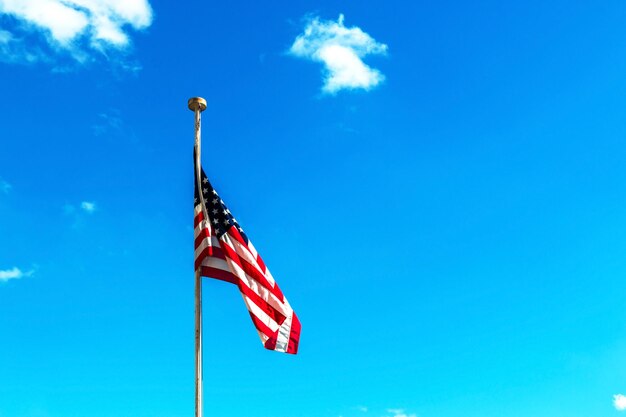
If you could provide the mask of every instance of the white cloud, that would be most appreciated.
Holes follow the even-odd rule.
[[[83,201],[78,207],[68,203],[64,204],[62,208],[64,213],[69,216],[72,216],[77,218],[81,216],[78,208],[90,214],[96,211],[97,207],[95,202]]]
[[[83,201],[80,206],[83,210],[89,213],[93,213],[96,209],[96,204],[93,202]]]
[[[79,204],[73,204],[67,203],[63,205],[62,209],[64,213],[70,221],[69,225],[72,229],[79,230],[83,228],[88,223],[88,218],[92,216],[99,209],[95,202],[83,201]]]
[[[119,115],[120,113],[118,109],[113,109],[107,113],[98,113],[98,120],[95,124],[91,125],[95,136],[101,136],[107,133],[116,132],[121,133],[124,124],[122,119]]]
[[[147,0],[0,0],[0,14],[10,15],[23,24],[15,26],[13,33],[5,30],[0,31],[0,53],[5,61],[14,61],[18,59],[36,61],[43,57],[39,50],[26,51],[26,45],[22,38],[34,32],[43,32],[52,49],[69,51],[74,58],[79,61],[85,60],[87,55],[82,49],[85,47],[103,51],[108,48],[122,49],[129,45],[129,38],[125,28],[129,27],[138,30],[148,27],[152,21],[152,10]]]
[[[369,409],[365,406],[357,406],[357,410],[361,411],[362,412],[367,412],[368,410]]]
[[[380,84],[385,78],[381,72],[366,65],[361,59],[367,55],[374,54],[385,55],[388,49],[387,45],[378,42],[358,27],[347,28],[344,24],[344,16],[340,15],[337,21],[323,21],[316,17],[309,20],[302,34],[297,37],[290,49],[290,53],[295,56],[323,63],[325,68],[323,92],[333,94],[342,89],[361,89],[368,90]]]
[[[621,394],[618,394],[613,396],[613,404],[616,409],[620,411],[622,411],[626,410],[626,396],[625,396]]]
[[[38,46],[26,43],[26,40],[21,37],[15,37],[11,32],[0,29],[0,61],[11,63],[32,63],[41,61],[45,62],[49,60],[45,53]]]
[[[0,180],[0,192],[7,194],[11,189],[12,187],[10,184],[5,181],[1,179]],[[2,35],[1,30],[0,32],[0,38]],[[1,44],[1,39],[0,42]]]
[[[13,37],[11,33],[7,31],[3,30],[0,30],[0,44],[4,44],[8,43],[13,40]]]
[[[402,409],[388,409],[387,412],[392,414],[393,417],[417,417],[417,415],[413,413],[409,414],[407,413]]]
[[[19,279],[23,277],[27,277],[32,275],[34,271],[22,272],[19,268],[15,267],[14,268],[6,270],[0,270],[0,282],[6,282],[12,279]]]

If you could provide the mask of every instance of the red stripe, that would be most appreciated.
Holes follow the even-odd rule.
[[[272,291],[272,286],[262,273],[247,261],[241,257],[237,253],[228,243],[224,242],[222,249],[224,251],[224,255],[231,259],[247,274],[252,278],[256,280],[270,291]]]
[[[231,227],[228,231],[229,236],[231,236],[245,248],[251,256],[264,274],[267,270],[265,265],[261,258],[258,254],[255,256],[251,250],[249,249],[248,245],[235,227]],[[269,286],[273,294],[275,294],[281,301],[284,300],[284,296],[282,292],[278,286],[274,283],[273,285],[262,275],[267,285],[264,284],[264,286]],[[241,260],[247,264],[250,263],[237,255]],[[254,269],[254,273],[258,275],[258,270],[252,266]],[[254,275],[250,274],[247,270],[243,269],[250,275],[256,279]]]
[[[287,348],[286,353],[291,354],[297,354],[298,349],[301,325],[297,317],[294,312],[292,319],[292,323],[289,342]],[[277,336],[278,335],[271,337],[265,342],[264,347],[269,350],[276,350]]]
[[[258,254],[258,252],[256,255],[249,249],[248,244],[244,239],[239,232],[237,228],[232,227],[228,230],[228,234],[244,246],[253,257],[263,273],[265,273],[267,269],[264,263]]]
[[[227,232],[231,237],[239,242],[244,246],[247,248],[247,244],[241,235],[236,227],[230,227]]]
[[[277,338],[276,336],[272,336],[265,342],[264,347],[269,350],[275,350],[276,348]]]
[[[199,213],[195,215],[194,220],[194,228],[196,228],[200,222],[204,219],[204,216],[202,211],[199,212]]]
[[[245,273],[258,282],[279,298],[280,301],[285,300],[281,292],[277,286],[272,286],[262,273],[252,265],[242,258],[236,253],[234,249],[227,244],[224,244],[222,248],[224,252],[224,254],[242,268]]]
[[[231,227],[227,232],[227,233],[231,238],[239,243],[241,247],[242,247],[249,253],[251,258],[255,259],[255,263],[256,261],[256,257],[249,248],[248,245],[243,238],[239,232],[236,227]],[[265,272],[265,269],[262,269],[263,272]]]
[[[217,279],[237,285],[239,280],[238,277],[227,271],[211,267],[202,266],[200,270],[201,275],[205,277]]]
[[[266,300],[245,284],[234,274],[231,272],[227,272],[231,277],[235,277],[236,281],[234,283],[231,278],[227,281],[238,285],[239,290],[244,294],[255,304],[269,316],[280,326],[286,318],[285,315],[275,308]],[[214,248],[213,258],[225,259],[220,248]],[[204,257],[202,255],[197,258],[204,261]],[[201,264],[197,262],[196,269]],[[212,268],[216,270],[224,271],[222,269]],[[208,269],[209,267],[203,266],[202,268]],[[222,255],[221,257],[215,255]]]
[[[301,324],[294,311],[293,315],[288,347],[286,353],[295,354],[297,353],[298,349],[299,342],[301,329]]]
[[[212,254],[210,256],[215,258],[219,258],[220,259],[225,260],[226,258],[220,246],[211,246],[212,250]]]
[[[282,292],[276,283],[273,284],[274,292],[280,300],[284,300],[285,298]],[[262,270],[266,272],[268,270],[267,269],[260,256],[260,255],[257,254],[256,259],[257,263]]]
[[[198,269],[205,258],[211,256],[212,246],[211,248],[210,246],[206,248],[202,250],[202,251],[197,257],[194,264],[196,270]]]
[[[256,328],[261,332],[267,336],[271,338],[272,337],[276,337],[276,332],[274,332],[266,325],[253,314],[253,313],[249,312],[249,313]]]
[[[267,269],[262,259],[258,253],[257,252],[256,260],[259,265],[264,272],[267,270]]]
[[[234,273],[234,265],[223,266],[226,270],[216,267],[201,265],[209,257],[226,261],[231,260],[246,274],[246,278],[252,280],[278,298],[282,302],[286,302],[283,294],[276,283],[271,283],[268,279],[269,272],[261,257],[250,248],[251,244],[242,235],[236,227],[229,227],[225,239],[211,242],[212,226],[202,223],[206,220],[204,211],[197,209],[203,205],[196,204],[195,208],[194,225],[195,232],[194,243],[196,251],[205,244],[209,243],[208,247],[204,248],[195,259],[195,266],[200,272],[201,276],[217,279],[237,285],[247,304],[253,308],[257,307],[266,314],[268,318],[280,326],[285,324],[286,317],[280,310],[272,306],[268,300],[269,295],[261,290],[263,295],[259,295]],[[266,349],[276,350],[278,331],[274,331],[247,306],[251,318],[255,327],[263,336],[268,338],[264,344]],[[289,338],[286,353],[297,354],[301,329],[301,324],[294,312],[290,310],[292,317]],[[236,251],[248,251],[241,256]],[[233,248],[229,243],[241,246]],[[215,246],[210,245],[215,242]]]
[[[213,254],[212,256],[217,258],[225,260],[226,258],[223,251],[222,251],[221,247],[215,246],[213,246]]]
[[[225,257],[220,247],[216,246],[209,246],[202,251],[196,258],[195,263],[195,269],[198,269],[206,257],[214,257],[220,259],[225,260]],[[196,242],[196,250],[199,245]]]
[[[218,278],[238,285],[240,292],[246,296],[263,311],[275,321],[278,325],[282,325],[282,324],[286,318],[283,313],[278,310],[274,307],[266,300],[241,281],[236,275],[229,271],[227,271],[217,268],[202,266],[201,274],[205,275],[204,271],[211,269],[213,271],[222,271],[228,273],[228,279]],[[201,255],[198,259],[202,258],[203,261],[205,259]],[[215,276],[211,275],[208,277],[212,278]],[[217,247],[216,250],[220,250]]]
[[[240,279],[238,287],[242,293],[246,296],[264,312],[276,322],[280,327],[286,318],[284,315],[251,289],[244,284],[243,284]]]
[[[202,267],[200,275],[232,283],[237,285],[241,293],[248,297],[250,301],[256,305],[280,326],[286,318],[283,314],[272,306],[270,304],[248,287],[241,283],[241,282],[236,276],[229,272],[217,268],[207,267]]]
[[[203,240],[208,239],[210,239],[211,235],[209,230],[208,228],[204,228],[199,231],[198,235],[195,239],[194,243],[196,249],[201,245]]]

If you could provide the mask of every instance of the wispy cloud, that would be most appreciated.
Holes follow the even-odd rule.
[[[88,223],[88,218],[92,216],[99,209],[95,202],[87,201],[82,201],[81,203],[75,204],[67,203],[63,205],[62,209],[64,213],[71,222],[70,225],[72,229],[78,230],[84,227]]]
[[[368,407],[364,406],[357,406],[356,409],[362,412],[366,412],[368,411]]]
[[[40,49],[35,47],[27,48],[24,40],[15,36],[11,32],[0,29],[0,60],[4,62],[15,63],[21,62],[22,63],[32,63],[43,60],[45,56]]]
[[[152,10],[147,0],[0,0],[0,14],[12,17],[14,23],[9,31],[6,27],[0,31],[0,59],[9,62],[27,62],[46,61],[52,53],[69,53],[76,61],[83,62],[89,60],[91,51],[97,50],[106,55],[108,50],[122,50],[128,47],[130,43],[127,27],[139,30],[147,28],[152,23]],[[47,45],[45,52],[39,44]]]
[[[406,410],[400,409],[388,409],[387,412],[390,413],[391,413],[392,417],[416,417],[418,416],[414,413],[408,413],[404,411]]]
[[[101,136],[106,133],[110,131],[118,131],[118,132],[122,130],[123,122],[122,118],[120,117],[119,110],[114,109],[109,112],[98,113],[98,120],[92,127],[95,136]]]
[[[621,394],[617,394],[613,396],[613,404],[616,409],[620,411],[622,411],[626,410],[626,396],[625,396]]]
[[[12,187],[9,183],[5,181],[0,178],[0,192],[6,194],[10,191]]]
[[[307,22],[303,33],[296,38],[289,51],[292,55],[324,64],[324,85],[322,89],[325,93],[334,94],[342,89],[361,89],[368,90],[380,84],[385,78],[381,72],[366,65],[361,59],[368,55],[385,55],[389,46],[375,40],[360,28],[355,26],[349,28],[344,25],[344,17],[342,13],[337,21],[329,20],[322,20],[318,17],[310,18]]]
[[[80,206],[83,210],[89,213],[93,213],[96,209],[96,204],[93,202],[83,201]]]
[[[4,270],[0,270],[0,282],[6,282],[13,279],[19,279],[25,277],[31,276],[33,273],[33,271],[23,272],[19,268],[15,267],[11,268],[13,269]]]
[[[97,207],[95,202],[84,201],[78,206],[81,210],[91,214],[96,211]],[[67,215],[71,215],[75,216],[79,215],[79,212],[77,206],[67,203],[63,207],[63,212]]]

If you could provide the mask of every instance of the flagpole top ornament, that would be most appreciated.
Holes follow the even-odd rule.
[[[193,97],[188,100],[188,108],[193,111],[199,110],[200,112],[204,111],[207,107],[207,103],[205,99],[200,97]]]

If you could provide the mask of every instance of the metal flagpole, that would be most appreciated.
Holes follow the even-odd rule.
[[[199,268],[195,272],[195,417],[203,417],[203,404],[202,399],[203,395],[202,380],[202,283]],[[201,118],[200,113],[206,109],[206,100],[199,97],[193,97],[188,100],[188,108],[195,113],[195,161],[196,185],[201,188],[201,169],[200,162],[201,140]],[[198,191],[204,214],[206,210],[202,196],[201,189]]]

